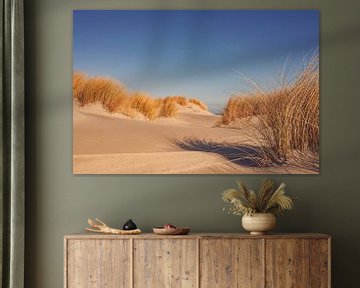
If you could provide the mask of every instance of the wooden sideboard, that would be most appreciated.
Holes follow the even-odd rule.
[[[252,236],[245,234],[192,234],[184,236],[160,236],[152,234],[144,234],[133,236],[121,236],[90,234],[65,235],[64,244],[64,288],[71,288],[168,288],[172,287],[193,288],[238,288],[329,288],[331,284],[330,267],[330,237],[322,234],[276,234],[261,236]]]

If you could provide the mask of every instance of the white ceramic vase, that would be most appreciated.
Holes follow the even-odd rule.
[[[276,218],[274,214],[270,213],[254,213],[256,214],[248,215],[243,215],[242,220],[242,225],[245,230],[249,231],[251,235],[262,235],[275,228],[276,224]]]

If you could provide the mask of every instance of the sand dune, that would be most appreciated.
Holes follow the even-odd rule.
[[[216,127],[220,117],[209,112],[199,109],[192,105],[188,107],[179,107],[180,111],[175,118],[160,118],[154,121],[149,121],[140,116],[135,119],[130,119],[124,115],[107,113],[100,105],[89,105],[81,108],[74,102],[73,115],[73,173],[78,174],[252,174],[303,173],[308,174],[314,172],[300,167],[293,167],[287,166],[259,168],[249,155],[256,153],[256,148],[245,131],[241,131],[241,125],[235,129],[224,127]]]
[[[74,155],[74,166],[77,170],[82,173],[111,174],[146,174],[150,173],[157,174],[176,174],[225,173],[230,173],[237,167],[232,167],[230,163],[225,163],[223,159],[215,154],[203,152],[197,152],[180,151],[176,152],[159,152],[137,153],[100,154]]]

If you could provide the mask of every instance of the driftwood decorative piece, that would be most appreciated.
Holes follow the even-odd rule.
[[[102,233],[108,234],[123,235],[131,235],[140,234],[143,232],[139,229],[129,230],[124,230],[112,228],[110,227],[100,220],[96,218],[94,219],[97,221],[94,221],[90,218],[88,218],[88,222],[91,227],[92,228],[86,228],[87,231]]]

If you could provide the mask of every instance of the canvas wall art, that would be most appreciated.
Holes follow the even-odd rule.
[[[73,174],[319,174],[320,125],[319,120],[319,12],[314,10],[168,10],[76,10],[73,14]]]

